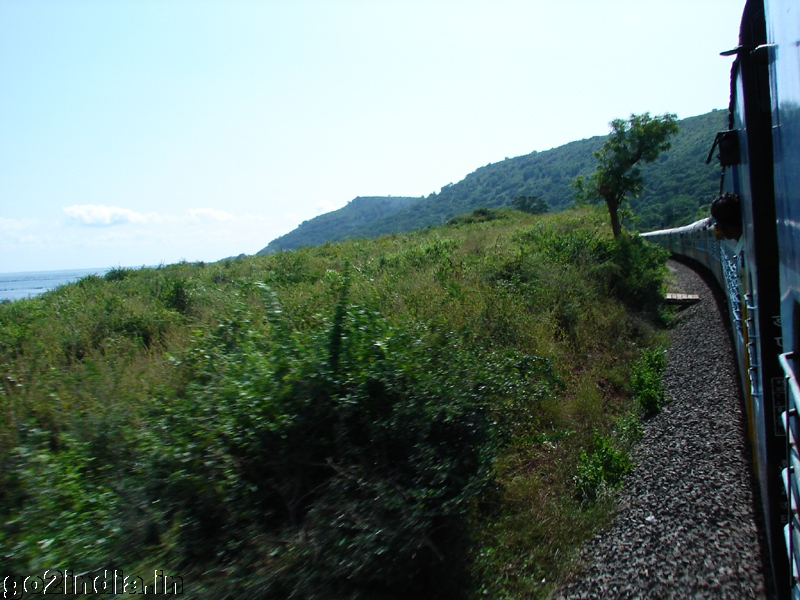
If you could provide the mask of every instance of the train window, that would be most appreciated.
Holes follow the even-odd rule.
[[[706,164],[710,163],[715,148],[719,147],[719,152],[717,156],[722,167],[737,165],[740,163],[740,154],[738,134],[736,130],[730,131],[722,131],[717,133],[707,158]]]

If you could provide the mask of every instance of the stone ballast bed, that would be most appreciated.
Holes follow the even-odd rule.
[[[700,302],[682,311],[671,331],[672,344],[668,352],[664,383],[669,402],[660,414],[644,424],[644,435],[632,454],[636,466],[626,479],[618,501],[618,513],[610,529],[594,537],[581,554],[580,564],[570,579],[553,595],[556,599],[671,598],[727,598],[739,600],[766,597],[763,532],[755,504],[750,450],[746,432],[746,421],[730,337],[711,288],[698,274],[680,263],[669,261],[676,292],[700,295]]]

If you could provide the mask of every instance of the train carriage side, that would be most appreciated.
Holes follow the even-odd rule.
[[[800,342],[800,222],[800,9],[794,0],[770,0],[765,7],[768,43],[761,49],[769,71],[772,147],[774,160],[773,179],[775,198],[775,213],[779,252],[780,312],[776,320],[780,331],[776,337],[781,353],[781,364],[789,384],[786,410],[782,416],[783,425],[792,432],[787,438],[783,475],[787,493],[790,499],[787,503],[785,535],[788,552],[792,559],[791,587],[793,598],[800,598],[798,575],[800,571],[800,522],[798,518],[800,461],[796,440],[800,431],[797,415],[797,404],[800,400],[796,374],[798,370],[795,352]]]
[[[691,258],[707,268],[713,275],[724,292],[728,311],[731,319],[734,347],[739,364],[739,372],[747,410],[748,430],[751,443],[755,445],[753,405],[751,397],[750,365],[746,358],[747,337],[745,329],[742,325],[742,301],[740,295],[739,267],[737,259],[736,245],[733,241],[721,239],[713,228],[713,219],[703,219],[689,225],[676,228],[643,233],[642,237],[655,244],[662,246],[675,255]]]
[[[742,19],[738,46],[726,54],[736,56],[731,72],[731,100],[729,110],[729,137],[737,142],[720,163],[724,166],[722,189],[736,193],[741,199],[743,223],[742,244],[715,240],[704,220],[684,228],[644,234],[674,252],[693,258],[711,269],[728,297],[754,455],[754,463],[764,513],[773,577],[778,597],[800,599],[800,586],[794,573],[790,573],[788,556],[792,554],[800,567],[800,525],[795,508],[800,504],[800,488],[787,461],[787,438],[783,420],[788,417],[800,439],[800,423],[793,421],[795,412],[788,411],[782,356],[790,376],[794,367],[791,351],[800,338],[800,281],[795,254],[800,246],[800,203],[791,193],[798,194],[800,158],[800,99],[798,42],[800,30],[797,7],[787,0],[747,0]],[[800,475],[800,455],[793,455]],[[791,338],[790,347],[781,347],[785,338]],[[798,495],[789,502],[787,489]]]

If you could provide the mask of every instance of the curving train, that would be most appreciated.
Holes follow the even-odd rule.
[[[725,239],[712,218],[683,227],[643,234],[648,240],[695,260],[711,270],[727,296],[746,407],[756,477],[761,497],[776,597],[800,600],[800,453],[798,446],[800,431],[798,374],[800,370],[800,3],[795,0],[747,0],[743,13],[737,47],[721,54],[736,56],[732,67],[727,130],[717,134],[710,157],[716,147],[722,172],[720,191],[739,195],[742,228],[739,239]],[[720,427],[726,427],[725,416],[720,415]]]

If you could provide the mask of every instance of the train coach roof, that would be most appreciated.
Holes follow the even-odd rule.
[[[689,233],[706,230],[713,226],[713,218],[708,217],[685,226],[675,228],[658,230],[640,234],[641,236],[646,238],[670,234],[680,234]]]

